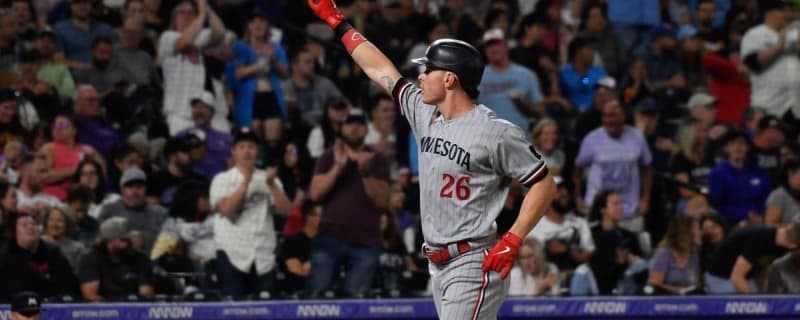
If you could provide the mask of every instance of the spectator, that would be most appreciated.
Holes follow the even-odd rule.
[[[745,66],[742,64],[742,60],[737,48],[731,48],[727,51],[712,52],[706,53],[702,59],[702,64],[705,72],[710,79],[709,90],[712,96],[719,98],[718,106],[719,112],[716,113],[716,120],[727,125],[738,125],[742,123],[742,116],[750,106],[750,84]],[[706,5],[712,1],[706,0],[702,2]]]
[[[112,187],[115,191],[119,191],[118,183],[120,180],[122,173],[126,170],[135,167],[148,169],[145,159],[139,151],[129,144],[121,144],[114,147],[112,153],[112,159],[114,164],[109,171],[109,176],[108,178],[109,182],[108,186]]]
[[[163,223],[167,216],[166,210],[160,206],[146,203],[145,199],[147,178],[145,174],[141,169],[134,167],[124,171],[120,180],[119,186],[121,190],[120,195],[120,199],[112,203],[103,206],[97,218],[101,225],[101,230],[104,221],[114,217],[124,217],[131,228],[139,233],[140,237],[132,237],[132,248],[145,253],[150,252]]]
[[[800,253],[796,252],[790,252],[774,261],[768,268],[767,273],[766,293],[773,294],[796,294],[800,293],[800,280],[798,277],[798,268]]]
[[[687,81],[685,77],[682,73],[682,67],[677,52],[677,41],[675,31],[666,26],[660,26],[653,29],[650,33],[650,44],[649,49],[645,57],[645,63],[647,70],[647,80],[652,84],[652,88],[657,92],[665,92],[669,95],[669,90],[680,90],[687,87]]]
[[[371,99],[371,103],[370,116],[365,139],[365,144],[370,147],[383,154],[385,158],[390,160],[390,165],[392,177],[396,177],[397,169],[398,165],[397,160],[397,131],[395,127],[395,122],[397,115],[397,108],[394,102],[390,96],[386,94],[378,94]]]
[[[407,249],[401,236],[394,214],[387,212],[382,212],[380,216],[381,250],[374,286],[375,284],[391,296],[397,293],[392,293],[393,290],[397,290],[401,294],[408,294],[410,287],[407,283],[407,279],[403,274],[407,272],[416,272],[418,268],[413,258]]]
[[[520,22],[520,29],[518,39],[518,45],[510,50],[509,54],[511,61],[527,68],[535,73],[541,85],[541,90],[550,96],[559,91],[558,84],[558,71],[557,64],[558,58],[556,54],[544,46],[543,43],[547,30],[547,21],[533,14],[528,14],[523,17]]]
[[[95,302],[110,301],[130,300],[130,296],[134,295],[144,298],[150,298],[155,294],[154,287],[153,268],[149,259],[142,253],[134,249],[132,243],[132,237],[133,233],[126,219],[122,217],[112,217],[100,224],[100,237],[91,250],[81,261],[78,274],[81,284],[81,291],[84,299]]]
[[[361,110],[355,109],[349,112],[343,121],[341,138],[321,156],[312,179],[309,195],[312,200],[320,202],[324,207],[319,233],[314,241],[311,256],[312,269],[314,270],[309,279],[309,287],[312,297],[319,297],[322,292],[331,288],[338,273],[340,263],[345,263],[350,266],[345,277],[342,293],[347,296],[354,297],[363,296],[370,287],[371,282],[378,266],[380,250],[379,210],[388,208],[389,192],[389,166],[387,160],[379,153],[364,145],[364,138],[366,134],[366,118]],[[358,225],[351,222],[359,221]]]
[[[42,239],[53,245],[58,247],[63,255],[67,260],[72,270],[77,270],[79,260],[87,250],[81,242],[71,239],[75,232],[76,226],[72,218],[72,214],[67,207],[61,206],[56,206],[45,212],[41,220],[44,233]]]
[[[326,107],[337,103],[344,100],[344,96],[332,81],[325,77],[315,73],[314,66],[314,60],[311,52],[307,48],[303,48],[296,53],[291,60],[291,77],[283,81],[282,86],[285,97],[287,103],[287,107],[292,107],[297,108],[305,121],[312,124],[318,124],[324,122],[324,112]]]
[[[90,216],[95,218],[99,216],[100,209],[105,205],[115,201],[119,199],[119,194],[108,192],[106,185],[109,181],[107,180],[103,170],[99,163],[91,159],[84,159],[78,164],[76,169],[72,178],[72,185],[80,185],[88,188],[89,194],[87,211]]]
[[[782,122],[776,117],[771,115],[767,115],[758,122],[758,128],[752,139],[752,146],[751,155],[754,159],[755,165],[764,170],[769,174],[772,181],[780,181],[782,176],[782,169],[780,165],[780,147],[784,145],[786,140]]]
[[[120,134],[103,119],[100,103],[100,96],[95,88],[90,85],[79,85],[75,94],[74,113],[78,131],[77,134],[77,140],[84,144],[91,146],[101,154],[106,159],[110,159],[112,149],[116,144],[121,143]]]
[[[722,217],[713,212],[709,212],[701,216],[700,220],[703,236],[703,243],[701,253],[701,270],[706,271],[710,268],[712,262],[713,256],[717,251],[728,234],[728,225],[724,217]]]
[[[29,130],[23,126],[18,113],[20,108],[18,103],[19,93],[12,89],[6,88],[4,89],[0,89],[0,147],[4,148],[7,143],[14,141],[26,142],[30,135],[31,134]]]
[[[626,43],[627,47],[636,54],[640,54],[646,51],[646,47],[648,36],[648,31],[657,26],[661,25],[662,21],[658,2],[647,0],[608,0],[609,14],[609,19],[614,29],[615,33],[621,37]]]
[[[430,44],[439,39],[451,37],[449,25],[445,22],[431,18],[425,24],[424,28],[427,28],[416,44],[412,45],[408,53],[406,60],[401,64],[401,70],[410,76],[418,76],[420,72],[419,67],[411,61],[425,56],[425,52]],[[331,39],[333,35],[331,32]]]
[[[792,18],[792,14],[789,3],[783,0],[768,0],[759,2],[759,8],[764,18],[763,23],[749,29],[742,39],[740,52],[745,65],[750,70],[751,96],[751,105],[765,108],[768,114],[783,118],[789,111],[794,119],[800,118],[800,103],[796,88],[800,87],[800,81],[793,76],[800,73],[800,62],[797,54],[800,47],[800,40],[787,37],[788,32],[787,28]]]
[[[625,71],[625,66],[629,60],[627,47],[623,41],[614,31],[608,20],[608,7],[606,3],[591,1],[584,5],[581,17],[581,31],[578,36],[589,40],[592,46],[600,56],[603,67],[609,75],[616,78],[620,78]]]
[[[596,279],[600,294],[607,295],[619,290],[616,288],[626,274],[632,274],[643,269],[647,265],[641,258],[642,254],[640,245],[636,235],[632,232],[620,227],[620,223],[624,218],[624,206],[622,197],[619,193],[609,190],[602,190],[595,196],[590,213],[590,220],[598,222],[591,229],[596,248],[590,260],[590,265]]]
[[[205,154],[195,168],[198,172],[202,173],[206,180],[209,181],[217,174],[227,169],[232,142],[232,138],[229,133],[212,128],[211,124],[211,120],[215,111],[214,106],[214,97],[209,91],[203,91],[199,96],[191,99],[192,113],[192,118],[194,122],[194,127],[188,128],[175,135],[179,137],[193,135],[203,139],[199,139],[206,148]]]
[[[119,28],[122,23],[122,19],[121,15],[119,11],[119,6],[116,6],[112,9],[107,6],[103,1],[91,0],[91,17],[97,21],[103,22],[114,28]]]
[[[15,87],[19,90],[20,96],[23,100],[27,100],[24,104],[32,104],[39,119],[43,123],[52,123],[56,114],[63,111],[63,107],[61,101],[55,88],[45,81],[40,80],[38,74],[42,60],[39,54],[35,51],[25,51],[19,57],[17,61],[17,67],[18,73]]]
[[[214,239],[217,246],[217,258],[216,267],[223,296],[239,298],[249,294],[272,291],[274,284],[274,277],[276,238],[272,215],[288,213],[290,203],[283,191],[282,185],[275,177],[272,171],[266,172],[255,167],[258,138],[250,128],[243,127],[234,135],[232,155],[234,167],[219,174],[212,181],[210,193],[210,205],[217,213],[214,222]]]
[[[2,210],[3,214],[0,218],[0,227],[4,226],[6,222],[8,222],[6,215],[7,215],[11,212],[17,212],[17,198],[16,189],[13,184],[10,184],[5,181],[0,180],[0,210]]]
[[[235,123],[239,126],[252,126],[261,137],[266,131],[271,130],[265,127],[280,125],[285,114],[285,102],[281,86],[281,79],[289,76],[289,63],[285,52],[279,43],[270,42],[270,23],[261,11],[254,11],[247,19],[247,29],[243,40],[237,41],[233,46],[233,58],[226,67],[227,71],[228,85],[234,93],[235,104],[233,113]]]
[[[303,224],[302,231],[286,238],[281,245],[279,251],[281,255],[279,259],[282,264],[281,269],[286,270],[286,278],[282,286],[285,291],[290,294],[300,292],[306,290],[306,284],[311,273],[311,264],[310,257],[313,241],[318,231],[320,219],[323,210],[322,206],[315,204],[310,201],[304,201],[301,208]]]
[[[213,218],[209,202],[208,185],[202,181],[190,180],[178,185],[174,196],[174,200],[169,209],[169,216],[162,226],[160,235],[150,255],[151,260],[158,260],[162,253],[174,253],[183,244],[188,248],[188,257],[199,264],[204,265],[216,257],[216,246],[214,242]],[[197,270],[205,270],[201,266]]]
[[[22,291],[33,291],[47,298],[56,298],[66,295],[77,296],[78,290],[78,282],[68,261],[57,247],[40,240],[38,224],[33,216],[26,214],[18,214],[13,217],[8,225],[10,238],[8,250],[4,257],[5,263],[0,269],[0,279],[4,285],[0,289],[0,294],[6,302],[13,294]]]
[[[198,92],[202,92],[210,80],[206,78],[206,70],[201,50],[221,42],[224,36],[225,28],[218,16],[208,7],[207,0],[200,0],[196,3],[189,1],[182,1],[172,10],[172,24],[175,30],[169,30],[162,33],[158,42],[158,55],[164,78],[164,95],[163,110],[171,135],[191,126],[191,122],[189,106],[191,97]],[[207,19],[211,29],[202,27]],[[215,104],[216,109],[221,107]]]
[[[44,180],[50,172],[45,161],[42,157],[37,156],[36,158],[30,157],[24,160],[21,173],[21,181],[17,193],[17,210],[21,212],[27,213],[38,219],[39,215],[51,207],[62,205],[61,201],[57,198],[43,192]]]
[[[57,39],[55,33],[50,30],[41,30],[33,44],[33,48],[39,55],[42,61],[37,74],[37,78],[54,86],[62,101],[65,102],[73,99],[75,91],[75,84],[69,69],[66,65],[58,63],[54,60]]]
[[[703,198],[702,190],[708,186],[708,177],[713,165],[713,155],[708,153],[707,134],[707,130],[699,121],[686,121],[679,126],[676,135],[676,151],[673,155],[670,161],[670,171],[674,179],[682,183],[688,184],[694,188],[688,188],[680,186],[677,187],[678,195],[676,206],[676,212],[683,213],[688,203],[694,199]]]
[[[147,188],[149,202],[153,203],[170,204],[174,204],[173,199],[177,187],[182,183],[193,180],[201,181],[205,181],[204,177],[192,169],[189,152],[190,152],[190,145],[187,137],[171,138],[166,144],[163,151],[167,164],[165,168],[154,173],[149,180]]]
[[[52,126],[52,133],[53,141],[44,145],[41,149],[39,154],[43,155],[47,165],[49,167],[48,174],[44,179],[47,185],[43,188],[43,192],[54,196],[60,200],[64,201],[67,191],[71,184],[71,179],[76,173],[79,163],[84,159],[91,159],[99,164],[103,169],[105,166],[105,160],[90,146],[82,144],[76,142],[77,129],[73,118],[65,113],[55,117],[55,120]]]
[[[728,130],[727,126],[717,123],[716,117],[718,102],[717,98],[701,91],[692,95],[689,99],[687,103],[690,118],[696,121],[708,131],[708,138],[714,143],[718,142],[725,134]]]
[[[554,264],[548,262],[546,258],[541,244],[533,238],[527,238],[521,247],[517,262],[510,272],[510,283],[508,295],[513,296],[558,296],[560,292],[558,269]]]
[[[650,260],[648,284],[654,287],[657,292],[684,295],[696,291],[701,288],[701,276],[700,261],[698,249],[702,243],[702,232],[698,221],[692,218],[676,216],[671,219],[665,235]]]
[[[310,183],[313,169],[313,163],[305,147],[295,142],[290,142],[286,144],[282,160],[278,165],[277,177],[281,180],[288,198],[292,200],[292,206],[295,208],[299,207],[306,198],[306,192]]]
[[[31,41],[36,37],[37,33],[36,16],[32,7],[32,2],[25,0],[12,0],[9,7],[16,17],[17,28],[16,26],[17,38],[27,47]]]
[[[146,51],[141,49],[146,30],[145,31],[141,20],[134,17],[126,17],[120,31],[120,45],[113,47],[109,69],[118,71],[125,76],[125,81],[130,85],[147,88],[160,84],[154,63],[153,57]],[[132,1],[127,1],[129,8],[134,6],[133,4],[142,2]]]
[[[42,311],[42,307],[41,306],[42,302],[38,294],[34,292],[21,292],[14,295],[11,301],[11,311],[10,316],[12,320],[23,319],[31,319],[38,320]]]
[[[572,40],[569,46],[569,63],[559,71],[560,85],[565,95],[569,100],[578,110],[583,111],[589,108],[593,101],[593,89],[597,82],[606,76],[605,70],[599,67],[593,66],[595,51],[588,39],[578,37]]]
[[[648,76],[648,70],[646,62],[642,57],[634,57],[628,66],[627,73],[623,79],[622,91],[621,96],[622,102],[626,105],[634,105],[638,103],[642,100],[652,96],[656,92]]]
[[[90,0],[69,0],[70,14],[70,18],[60,22],[54,26],[54,31],[57,41],[57,52],[54,60],[65,63],[70,67],[78,69],[87,67],[91,60],[91,43],[98,37],[114,38],[114,33],[110,26],[102,22],[95,21],[91,15],[91,7]]]
[[[0,40],[0,48],[2,49],[2,53],[0,53],[0,70],[5,71],[11,71],[13,70],[16,58],[23,52],[24,48],[23,42],[17,39],[17,21],[14,12],[11,10],[6,10],[0,14]]]
[[[605,105],[602,116],[603,127],[593,130],[583,140],[575,162],[576,169],[573,175],[576,189],[575,196],[580,197],[584,181],[584,170],[587,170],[588,177],[584,197],[578,203],[578,208],[585,208],[585,204],[590,202],[600,190],[608,189],[616,191],[623,199],[625,224],[630,230],[639,231],[643,230],[643,215],[649,211],[649,200],[652,183],[650,164],[652,160],[650,151],[644,138],[640,132],[624,123],[625,116],[619,103],[613,102]]]
[[[565,154],[560,145],[559,126],[554,120],[545,118],[537,122],[532,130],[531,137],[532,144],[542,156],[546,163],[551,174],[556,175],[564,175],[566,170],[569,165]]]
[[[105,99],[116,89],[119,84],[128,82],[127,72],[111,64],[111,60],[113,53],[113,44],[110,38],[98,37],[91,42],[91,64],[85,68],[78,69],[73,72],[76,82],[93,86],[100,94],[104,101],[109,101]]]
[[[70,210],[74,219],[75,228],[73,237],[87,247],[95,240],[98,231],[99,225],[97,221],[89,212],[93,197],[92,191],[87,186],[79,185],[74,185],[67,194],[66,203]]]
[[[16,186],[20,181],[20,169],[23,159],[28,156],[25,146],[19,141],[11,141],[4,146],[2,155],[0,155],[0,181],[4,181]]]
[[[611,77],[605,77],[597,82],[593,88],[594,94],[592,106],[579,114],[575,120],[574,129],[574,139],[581,141],[588,133],[602,125],[602,108],[608,103],[616,100],[615,98],[616,80]]]
[[[498,29],[491,29],[484,34],[483,41],[488,64],[485,68],[479,87],[480,95],[478,99],[478,103],[490,106],[499,118],[507,120],[515,124],[525,132],[530,132],[530,117],[543,115],[544,111],[541,103],[543,99],[540,89],[538,80],[531,71],[511,61],[509,55],[508,47],[504,33]],[[469,93],[477,97],[478,92]]]
[[[725,239],[714,256],[705,276],[706,286],[710,294],[754,294],[758,292],[756,281],[773,261],[790,250],[796,249],[800,243],[800,222],[795,222],[790,225],[778,228],[772,227],[751,226],[738,229]]]
[[[800,212],[800,162],[792,159],[786,167],[786,176],[781,185],[770,193],[767,199],[766,203],[765,224],[776,227],[788,225],[797,220],[797,217]]]
[[[349,111],[350,107],[345,101],[338,101],[326,106],[324,112],[325,117],[321,119],[320,124],[314,127],[310,133],[307,141],[306,146],[312,158],[316,160],[322,155],[325,150],[333,146],[335,139],[341,135],[342,122]]]
[[[765,204],[768,194],[771,190],[772,184],[767,173],[747,159],[749,147],[747,136],[742,131],[732,131],[726,137],[724,145],[725,158],[712,169],[709,176],[709,182],[710,200],[713,207],[733,225],[740,224],[760,224],[763,219]]]

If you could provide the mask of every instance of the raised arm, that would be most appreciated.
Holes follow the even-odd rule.
[[[389,94],[391,94],[395,84],[402,77],[400,73],[387,57],[349,24],[342,13],[336,6],[333,0],[308,0],[308,4],[317,16],[328,24],[334,31],[336,36],[339,37],[345,47],[352,57],[355,62],[371,80],[375,82]]]

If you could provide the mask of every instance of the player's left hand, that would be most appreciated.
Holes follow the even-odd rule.
[[[501,280],[505,280],[509,273],[519,252],[519,249],[522,244],[522,239],[518,236],[510,232],[506,232],[502,237],[498,243],[491,249],[483,264],[483,272],[493,271],[501,273]]]

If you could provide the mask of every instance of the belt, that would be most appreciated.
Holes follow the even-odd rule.
[[[424,255],[432,262],[436,264],[441,264],[447,262],[452,259],[463,254],[468,252],[472,250],[472,246],[470,245],[468,241],[464,240],[456,243],[452,243],[448,245],[443,248],[436,250],[432,250],[426,245],[423,251]]]

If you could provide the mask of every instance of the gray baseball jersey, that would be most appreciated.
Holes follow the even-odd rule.
[[[497,118],[494,112],[482,105],[478,105],[469,112],[454,119],[445,120],[435,106],[422,103],[422,89],[406,80],[400,80],[393,90],[394,99],[399,104],[402,115],[407,119],[415,135],[419,153],[419,180],[421,196],[421,221],[424,240],[431,245],[438,246],[465,240],[487,239],[496,235],[495,220],[501,211],[507,195],[510,178],[514,178],[529,187],[547,176],[547,167],[541,157],[526,139],[520,128],[505,120]]]

